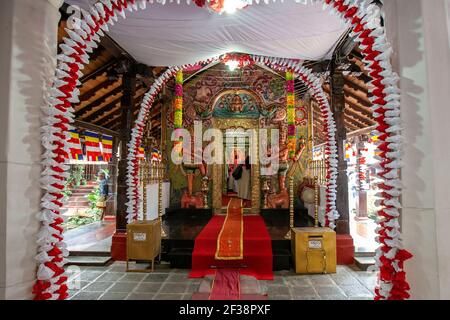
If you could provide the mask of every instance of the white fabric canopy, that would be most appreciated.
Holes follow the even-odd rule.
[[[151,66],[166,66],[190,63],[229,52],[238,52],[288,58],[319,60],[330,57],[335,46],[346,28],[336,17],[331,15],[318,4],[300,4],[290,0],[285,0],[285,3],[255,4],[233,14],[224,14],[220,15],[198,7],[193,2],[189,5],[185,3],[149,4],[146,10],[132,13],[126,11],[127,19],[120,19],[110,30],[109,35],[138,61]],[[79,5],[85,8],[96,1],[92,0],[68,0],[67,3]]]

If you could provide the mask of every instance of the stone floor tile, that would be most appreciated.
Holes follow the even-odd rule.
[[[291,294],[292,296],[297,298],[302,297],[317,297],[317,293],[313,287],[292,287],[290,288]]]
[[[327,295],[325,296],[321,296],[321,300],[349,300],[349,298],[347,296],[343,295]]]
[[[71,300],[97,300],[102,294],[102,292],[91,292],[81,291],[72,298]]]
[[[127,292],[107,292],[102,296],[101,296],[99,300],[125,300],[129,293]]]
[[[188,285],[187,289],[187,293],[192,293],[199,292],[200,288],[200,283],[198,282],[190,282]]]
[[[270,295],[268,296],[269,300],[292,300],[292,297],[289,295]]]
[[[344,292],[338,287],[336,286],[316,286],[315,289],[320,297],[325,298],[323,297],[330,296],[345,296]]]
[[[161,289],[160,288],[160,293],[169,294],[173,294],[171,293],[178,294],[185,294],[188,288],[188,284],[184,283],[166,283],[168,282],[164,283]]]
[[[330,275],[326,274],[327,275],[311,275],[309,278],[309,279],[313,285],[314,286],[333,286],[337,284],[332,280],[332,279]]]
[[[127,274],[118,281],[121,282],[139,282],[143,280],[143,279],[147,277],[147,274],[143,273],[127,273]]]
[[[166,281],[169,282],[184,282],[189,281],[188,274],[180,273],[173,273],[169,275]]]
[[[97,277],[96,281],[115,281],[119,280],[125,276],[125,273],[119,272],[107,272],[103,274],[98,278]]]
[[[294,295],[292,299],[293,300],[321,300],[321,299],[318,295],[310,296],[305,296],[299,295],[301,296]]]
[[[342,273],[340,274],[335,274],[331,275],[331,277],[336,284],[340,286],[343,285],[360,285],[360,281],[354,276],[349,273],[344,274]]]
[[[289,288],[285,285],[268,285],[267,288],[267,293],[269,296],[274,295],[289,295],[290,293]]]
[[[151,273],[146,276],[143,281],[146,282],[163,282],[169,277],[169,273],[161,273],[157,272],[159,273]]]
[[[298,277],[287,277],[284,279],[286,284],[290,286],[302,287],[303,286],[311,286],[312,284],[311,280],[306,276],[300,276]]]
[[[151,293],[143,293],[133,292],[135,293],[131,293],[126,299],[127,300],[151,300],[154,298],[155,294]]]
[[[96,282],[93,282],[89,285],[83,289],[84,291],[95,292],[104,292],[114,284],[114,282],[100,282],[94,281]]]
[[[137,287],[134,292],[139,293],[156,293],[161,288],[162,284],[161,282],[141,282]]]
[[[80,279],[83,281],[92,281],[101,276],[104,272],[105,271],[89,271],[89,270],[84,272],[80,275]]]
[[[160,293],[154,297],[154,300],[179,300],[183,299],[184,295],[185,294],[167,293]]]
[[[358,285],[344,285],[346,286],[341,285],[340,287],[344,292],[346,295],[350,297],[357,296],[361,297],[366,296],[373,296],[373,294],[366,288],[362,285],[360,284],[356,284]]]
[[[136,282],[117,282],[107,291],[112,292],[130,292],[136,287],[138,283]]]

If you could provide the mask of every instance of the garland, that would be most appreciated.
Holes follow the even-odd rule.
[[[294,83],[294,74],[290,70],[286,72],[286,97],[287,113],[288,135],[287,139],[288,147],[288,155],[290,159],[294,159],[296,152],[296,121]]]
[[[378,6],[367,1],[332,0],[324,0],[326,8],[333,14],[352,25],[352,35],[360,45],[366,67],[372,79],[369,91],[373,96],[371,98],[373,113],[378,124],[375,134],[378,136],[377,146],[380,153],[377,158],[380,162],[377,174],[382,182],[377,185],[379,189],[377,205],[382,207],[378,214],[377,241],[380,245],[376,252],[376,264],[379,269],[379,282],[375,291],[376,299],[400,300],[409,298],[409,285],[406,280],[406,274],[404,270],[404,262],[413,256],[403,248],[400,234],[399,211],[401,207],[400,198],[402,188],[398,171],[401,167],[400,104],[400,92],[396,84],[400,78],[393,72],[390,57],[393,51],[387,40],[384,28],[380,27],[381,23],[381,12]]]
[[[179,70],[176,74],[175,94],[174,117],[174,128],[175,132],[176,132],[183,128],[183,71]],[[177,155],[181,158],[183,151],[183,142],[180,138],[180,140],[174,141],[174,148]]]
[[[58,55],[58,64],[52,86],[46,92],[42,123],[43,166],[41,182],[44,193],[41,203],[42,210],[36,215],[42,225],[37,237],[38,253],[35,258],[38,263],[37,281],[33,289],[36,300],[67,299],[67,278],[64,274],[64,259],[68,254],[62,235],[63,183],[68,176],[65,162],[68,157],[70,124],[75,120],[71,103],[78,103],[79,91],[76,87],[84,66],[89,62],[89,57],[110,25],[114,25],[119,15],[125,18],[125,11],[146,10],[147,0],[102,0],[90,8],[90,13],[82,9],[83,19],[76,19],[81,27],[74,30],[67,29],[68,36],[60,46],[62,54]],[[381,244],[376,253],[377,266],[380,270],[378,286],[375,290],[377,299],[407,299],[409,287],[403,267],[405,261],[413,256],[403,248],[400,233],[399,215],[401,188],[399,173],[401,165],[400,107],[399,100],[398,77],[393,71],[389,60],[392,50],[380,21],[380,8],[366,0],[310,0],[310,2],[323,2],[325,8],[352,26],[352,35],[360,44],[365,63],[373,80],[370,89],[374,115],[378,124],[377,128],[379,157],[380,162],[378,175],[382,182],[377,186],[382,190],[379,194],[379,205],[383,207],[378,213],[380,218],[377,241]],[[293,60],[253,56],[254,60],[278,70],[293,69],[301,81],[313,90],[313,96],[319,104],[326,123],[327,141],[325,152],[327,156],[327,223],[333,228],[333,218],[337,216],[335,203],[336,191],[337,159],[334,123],[327,99],[321,87],[321,82],[312,73]],[[127,179],[128,191],[127,213],[130,220],[137,211],[139,168],[137,155],[149,111],[161,87],[178,71],[194,65],[185,65],[181,67],[171,67],[160,76],[145,96],[128,145],[129,150]],[[157,0],[163,5],[166,0]],[[218,58],[205,61],[210,63]]]

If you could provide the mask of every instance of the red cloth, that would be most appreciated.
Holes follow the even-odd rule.
[[[240,300],[240,275],[238,270],[218,269],[214,278],[211,292],[209,300]]]
[[[215,273],[214,267],[219,268],[224,268],[239,269],[241,274],[252,276],[260,280],[273,280],[273,274],[272,267],[273,263],[271,239],[261,216],[244,216],[243,256],[243,260],[216,260],[215,255],[217,247],[217,239],[225,218],[224,216],[214,216],[197,237],[195,243],[192,259],[192,269],[189,276],[192,278],[201,278],[206,275]]]

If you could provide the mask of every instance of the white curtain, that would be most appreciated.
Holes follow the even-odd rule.
[[[346,28],[336,17],[323,10],[321,4],[300,4],[290,0],[286,0],[282,3],[255,4],[233,14],[216,14],[195,5],[168,3],[164,6],[160,4],[149,4],[146,10],[132,13],[126,11],[127,20],[120,19],[111,29],[109,35],[138,61],[151,66],[166,66],[193,63],[203,59],[233,51],[279,57],[316,60],[331,56],[333,50]],[[85,8],[96,1],[90,0],[67,0],[71,4],[75,4]]]

